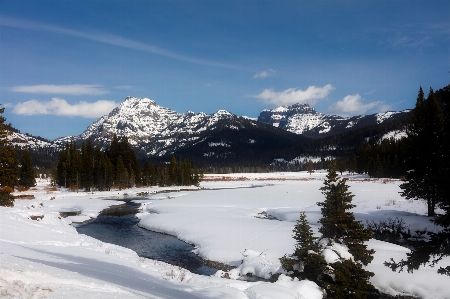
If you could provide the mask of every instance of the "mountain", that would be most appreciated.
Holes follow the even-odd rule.
[[[290,106],[281,106],[274,109],[261,111],[257,121],[275,126],[284,130],[305,136],[311,138],[321,138],[336,135],[364,127],[381,124],[387,120],[392,119],[401,118],[410,111],[392,112],[378,113],[370,115],[347,117],[342,117],[334,115],[321,114],[307,104],[295,104]]]
[[[27,148],[30,149],[37,149],[41,148],[52,147],[52,142],[43,138],[21,133],[20,131],[14,128],[12,128],[12,134],[8,136],[9,145],[10,145],[16,148],[21,149]]]
[[[170,109],[159,106],[156,102],[147,98],[127,97],[125,101],[107,115],[102,117],[89,126],[83,133],[77,136],[70,136],[54,140],[55,144],[62,145],[68,141],[80,142],[90,137],[97,143],[103,146],[107,146],[115,133],[119,137],[126,136],[130,144],[137,149],[141,155],[152,156],[164,156],[182,150],[184,154],[213,158],[228,158],[251,154],[259,153],[265,150],[278,149],[294,145],[307,139],[302,136],[296,135],[243,117],[239,117],[225,110],[220,110],[214,114],[194,113],[190,111],[180,114]]]
[[[33,159],[39,160],[41,164],[49,167],[57,152],[66,142],[73,141],[79,143],[90,138],[105,149],[109,145],[115,133],[119,138],[127,137],[130,145],[134,147],[138,156],[142,160],[148,157],[164,159],[173,154],[179,157],[187,157],[206,168],[213,164],[226,166],[233,165],[237,167],[243,166],[268,165],[276,159],[293,159],[301,155],[335,155],[336,150],[342,154],[358,147],[372,137],[379,139],[393,131],[401,132],[408,123],[407,111],[382,113],[365,116],[358,116],[346,118],[319,113],[306,104],[298,104],[290,106],[282,106],[275,109],[262,111],[257,121],[244,117],[240,117],[222,109],[212,114],[188,112],[182,114],[159,105],[154,101],[147,98],[128,97],[117,108],[94,122],[82,134],[60,138],[52,142],[16,131],[10,138],[10,144],[20,148],[26,147],[34,150]]]

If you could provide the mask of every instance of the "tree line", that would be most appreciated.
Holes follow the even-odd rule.
[[[19,159],[17,151],[13,147],[8,145],[8,137],[11,133],[11,125],[5,123],[6,119],[2,114],[3,114],[5,108],[0,108],[0,206],[13,206],[14,200],[11,194],[16,186],[27,188],[32,187],[36,185],[35,176],[35,171],[29,151],[26,149],[22,151]]]
[[[74,141],[67,143],[59,156],[54,177],[54,184],[74,190],[82,189],[86,191],[96,190],[103,191],[111,190],[111,188],[117,188],[122,189],[137,186],[152,186],[157,185],[161,186],[180,185],[197,185],[200,181],[202,177],[201,173],[197,168],[192,166],[189,159],[177,159],[173,156],[170,163],[162,163],[156,164],[151,161],[146,160],[143,166],[141,166],[133,149],[129,143],[127,137],[122,137],[120,142],[115,134],[110,145],[103,151],[99,145],[95,146],[90,138],[86,141],[82,141],[80,149]]]

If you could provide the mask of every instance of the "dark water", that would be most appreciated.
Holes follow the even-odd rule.
[[[161,261],[185,268],[194,273],[205,275],[213,275],[218,270],[206,266],[203,260],[191,252],[194,248],[193,246],[181,241],[174,237],[146,230],[137,226],[139,221],[135,216],[139,204],[134,203],[130,200],[126,200],[126,204],[106,209],[96,218],[88,223],[77,225],[76,228],[78,232],[95,238],[101,241],[118,245],[131,249],[136,252],[139,256]]]

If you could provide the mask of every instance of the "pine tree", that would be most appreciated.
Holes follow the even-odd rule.
[[[69,185],[70,161],[70,150],[69,145],[70,144],[66,143],[64,148],[60,153],[57,164],[56,177],[56,184],[60,186],[64,186],[66,189]]]
[[[352,173],[352,174],[357,173],[358,169],[357,168],[358,165],[357,160],[357,156],[353,153],[349,156],[348,163],[348,171]]]
[[[354,214],[348,210],[356,206],[351,203],[354,195],[348,191],[349,187],[346,183],[347,179],[340,179],[337,174],[335,168],[335,164],[331,163],[329,171],[324,182],[324,186],[320,189],[327,199],[323,202],[316,203],[321,206],[322,218],[318,221],[322,225],[319,231],[323,237],[338,242],[342,241],[348,247],[350,252],[354,257],[355,261],[358,261],[365,265],[371,262],[374,251],[368,250],[364,242],[369,240],[372,236],[372,231],[369,229],[365,229],[363,224],[355,219]]]
[[[364,242],[369,240],[372,236],[372,231],[369,229],[365,229],[363,224],[355,220],[354,214],[350,210],[355,206],[351,203],[354,195],[348,191],[349,187],[346,183],[347,179],[340,179],[336,173],[335,164],[332,162],[322,188],[320,189],[326,198],[324,202],[316,203],[321,206],[322,218],[318,221],[323,225],[319,230],[322,234],[322,238],[328,239],[330,243],[339,243],[348,247],[349,251],[353,256],[353,260],[340,260],[330,265],[333,268],[334,280],[323,283],[329,296],[340,299],[349,298],[360,299],[367,298],[374,287],[370,284],[369,280],[373,273],[363,269],[361,265],[367,265],[372,261],[374,250],[368,250]]]
[[[122,156],[119,156],[117,163],[116,170],[116,178],[115,182],[118,188],[121,189],[126,188],[128,183],[129,175],[127,170],[123,162]]]
[[[177,179],[177,162],[175,157],[173,155],[172,157],[169,166],[169,184],[172,185],[176,185],[178,180]]]
[[[85,189],[85,191],[90,191],[93,186],[94,182],[94,168],[95,164],[94,155],[94,148],[91,137],[87,141],[82,143],[81,150],[82,171],[81,174],[81,187]]]
[[[4,188],[0,188],[0,206],[13,207],[14,205],[14,198],[12,194],[8,187]]]
[[[422,265],[434,266],[445,257],[450,256],[450,197],[448,196],[450,192],[450,84],[448,86],[438,92],[443,111],[442,116],[443,125],[444,129],[442,133],[442,151],[438,146],[435,148],[429,148],[438,159],[440,167],[432,166],[428,169],[426,165],[422,165],[421,162],[432,163],[432,158],[428,157],[423,157],[423,159],[417,159],[418,154],[414,152],[415,155],[409,155],[407,162],[416,164],[414,171],[410,171],[406,177],[408,181],[400,186],[404,190],[402,195],[408,198],[427,198],[429,213],[434,213],[432,205],[433,196],[444,213],[436,215],[432,221],[444,228],[436,233],[431,233],[427,241],[415,241],[412,252],[407,254],[407,259],[396,262],[392,259],[384,264],[394,271],[401,271],[405,268],[411,273]],[[408,152],[415,151],[414,145],[421,145],[418,139],[422,138],[432,143],[438,139],[440,134],[440,124],[439,115],[434,117],[437,121],[430,130],[426,133],[425,128],[421,131],[420,124],[425,125],[425,121],[421,123],[417,120],[418,116],[422,116],[425,120],[426,113],[419,114],[417,110],[419,106],[417,102],[416,107],[413,111],[414,120],[411,124],[407,139],[409,147]],[[429,111],[428,115],[437,115],[437,108],[434,102],[435,99],[430,89],[430,95],[427,100],[430,99]],[[450,266],[438,268],[438,273],[450,276]],[[415,170],[434,171],[427,176],[420,176],[424,173]],[[427,190],[431,196],[427,196]],[[434,184],[429,186],[426,184]]]
[[[79,151],[75,142],[71,141],[68,146],[69,148],[69,152],[68,159],[69,157],[68,178],[68,187],[74,190],[78,190],[80,187],[80,175],[82,171],[82,164],[81,155]]]
[[[3,115],[5,108],[0,108],[0,186],[4,187],[7,186],[13,189],[17,183],[18,177],[18,166],[17,155],[15,149],[7,145],[8,137],[11,133],[11,124],[5,124],[6,119]],[[2,197],[6,205],[10,200],[10,195],[2,193]]]
[[[7,186],[13,189],[18,184],[19,171],[17,155],[16,150],[9,146],[4,147],[0,147],[0,185],[3,187]]]
[[[11,124],[5,124],[6,119],[3,115],[5,108],[3,107],[4,108],[0,108],[0,147],[3,147],[7,145],[8,139],[7,137],[11,134]],[[1,103],[0,105],[1,107]]]
[[[104,163],[102,164],[103,170],[104,180],[106,189],[108,192],[112,188],[114,181],[114,167],[108,156],[105,156],[104,159]]]
[[[324,258],[319,252],[320,248],[317,244],[311,228],[307,221],[305,213],[301,212],[293,231],[293,237],[296,241],[295,250],[292,255],[280,258],[280,262],[284,270],[288,271],[291,277],[296,277],[301,279],[305,278],[317,282],[326,269],[327,264]]]
[[[374,273],[364,270],[361,265],[350,260],[342,260],[332,264],[333,269],[334,279],[332,283],[324,282],[328,294],[327,298],[342,299],[360,299],[367,298],[376,292],[376,289],[368,281],[370,277],[374,276]]]
[[[428,208],[428,216],[434,216],[436,205],[443,200],[439,195],[438,186],[442,169],[444,138],[444,124],[441,109],[431,88],[427,99],[425,100],[422,88],[420,88],[416,103],[416,106],[412,112],[411,122],[407,131],[407,149],[408,155],[405,162],[408,171],[405,177],[406,182],[399,186],[403,190],[401,195],[408,199],[426,199]]]
[[[314,171],[314,162],[313,164],[312,160],[309,160],[306,164],[306,171],[311,175]]]
[[[378,178],[384,177],[383,176],[384,173],[383,164],[381,160],[379,155],[377,154],[375,159],[374,161],[373,172],[374,170],[373,177]]]
[[[22,153],[20,165],[19,178],[19,185],[28,188],[32,187],[36,185],[35,172],[30,154],[27,148]]]

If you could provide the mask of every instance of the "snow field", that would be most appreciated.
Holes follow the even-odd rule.
[[[314,299],[322,298],[321,290],[311,281],[295,281],[282,274],[275,283],[261,281],[249,282],[238,279],[247,273],[267,279],[273,274],[282,272],[278,258],[293,252],[295,243],[292,237],[292,231],[300,211],[305,211],[313,230],[317,233],[320,210],[316,203],[325,200],[319,189],[323,183],[325,172],[309,173],[290,173],[208,175],[205,178],[220,177],[219,181],[205,181],[200,185],[205,190],[188,191],[154,194],[159,188],[144,188],[105,192],[80,193],[48,189],[46,181],[40,180],[38,188],[23,193],[36,195],[34,200],[17,200],[14,208],[0,207],[0,294],[6,298],[241,298],[297,298]],[[224,270],[210,277],[193,274],[182,268],[139,257],[131,250],[78,234],[69,223],[96,217],[101,210],[120,201],[124,197],[135,197],[139,193],[148,194],[141,199],[140,226],[173,235],[196,246],[195,252],[204,258],[238,267],[226,273],[231,279],[222,278]],[[348,175],[350,190],[354,194],[355,216],[359,221],[378,221],[401,216],[412,230],[427,225],[431,231],[436,229],[425,216],[427,206],[419,201],[406,201],[399,196],[399,180],[369,180],[365,177]],[[447,277],[436,274],[437,268],[424,268],[411,274],[393,272],[382,264],[392,257],[397,261],[405,257],[408,250],[399,246],[371,239],[367,244],[376,250],[373,262],[366,268],[376,274],[371,281],[380,290],[391,295],[408,294],[424,298],[450,298]],[[81,215],[60,219],[60,210],[79,210]],[[439,265],[450,265],[450,258],[445,258]],[[330,258],[338,251],[334,247],[329,253]],[[176,191],[180,188],[163,188]]]

